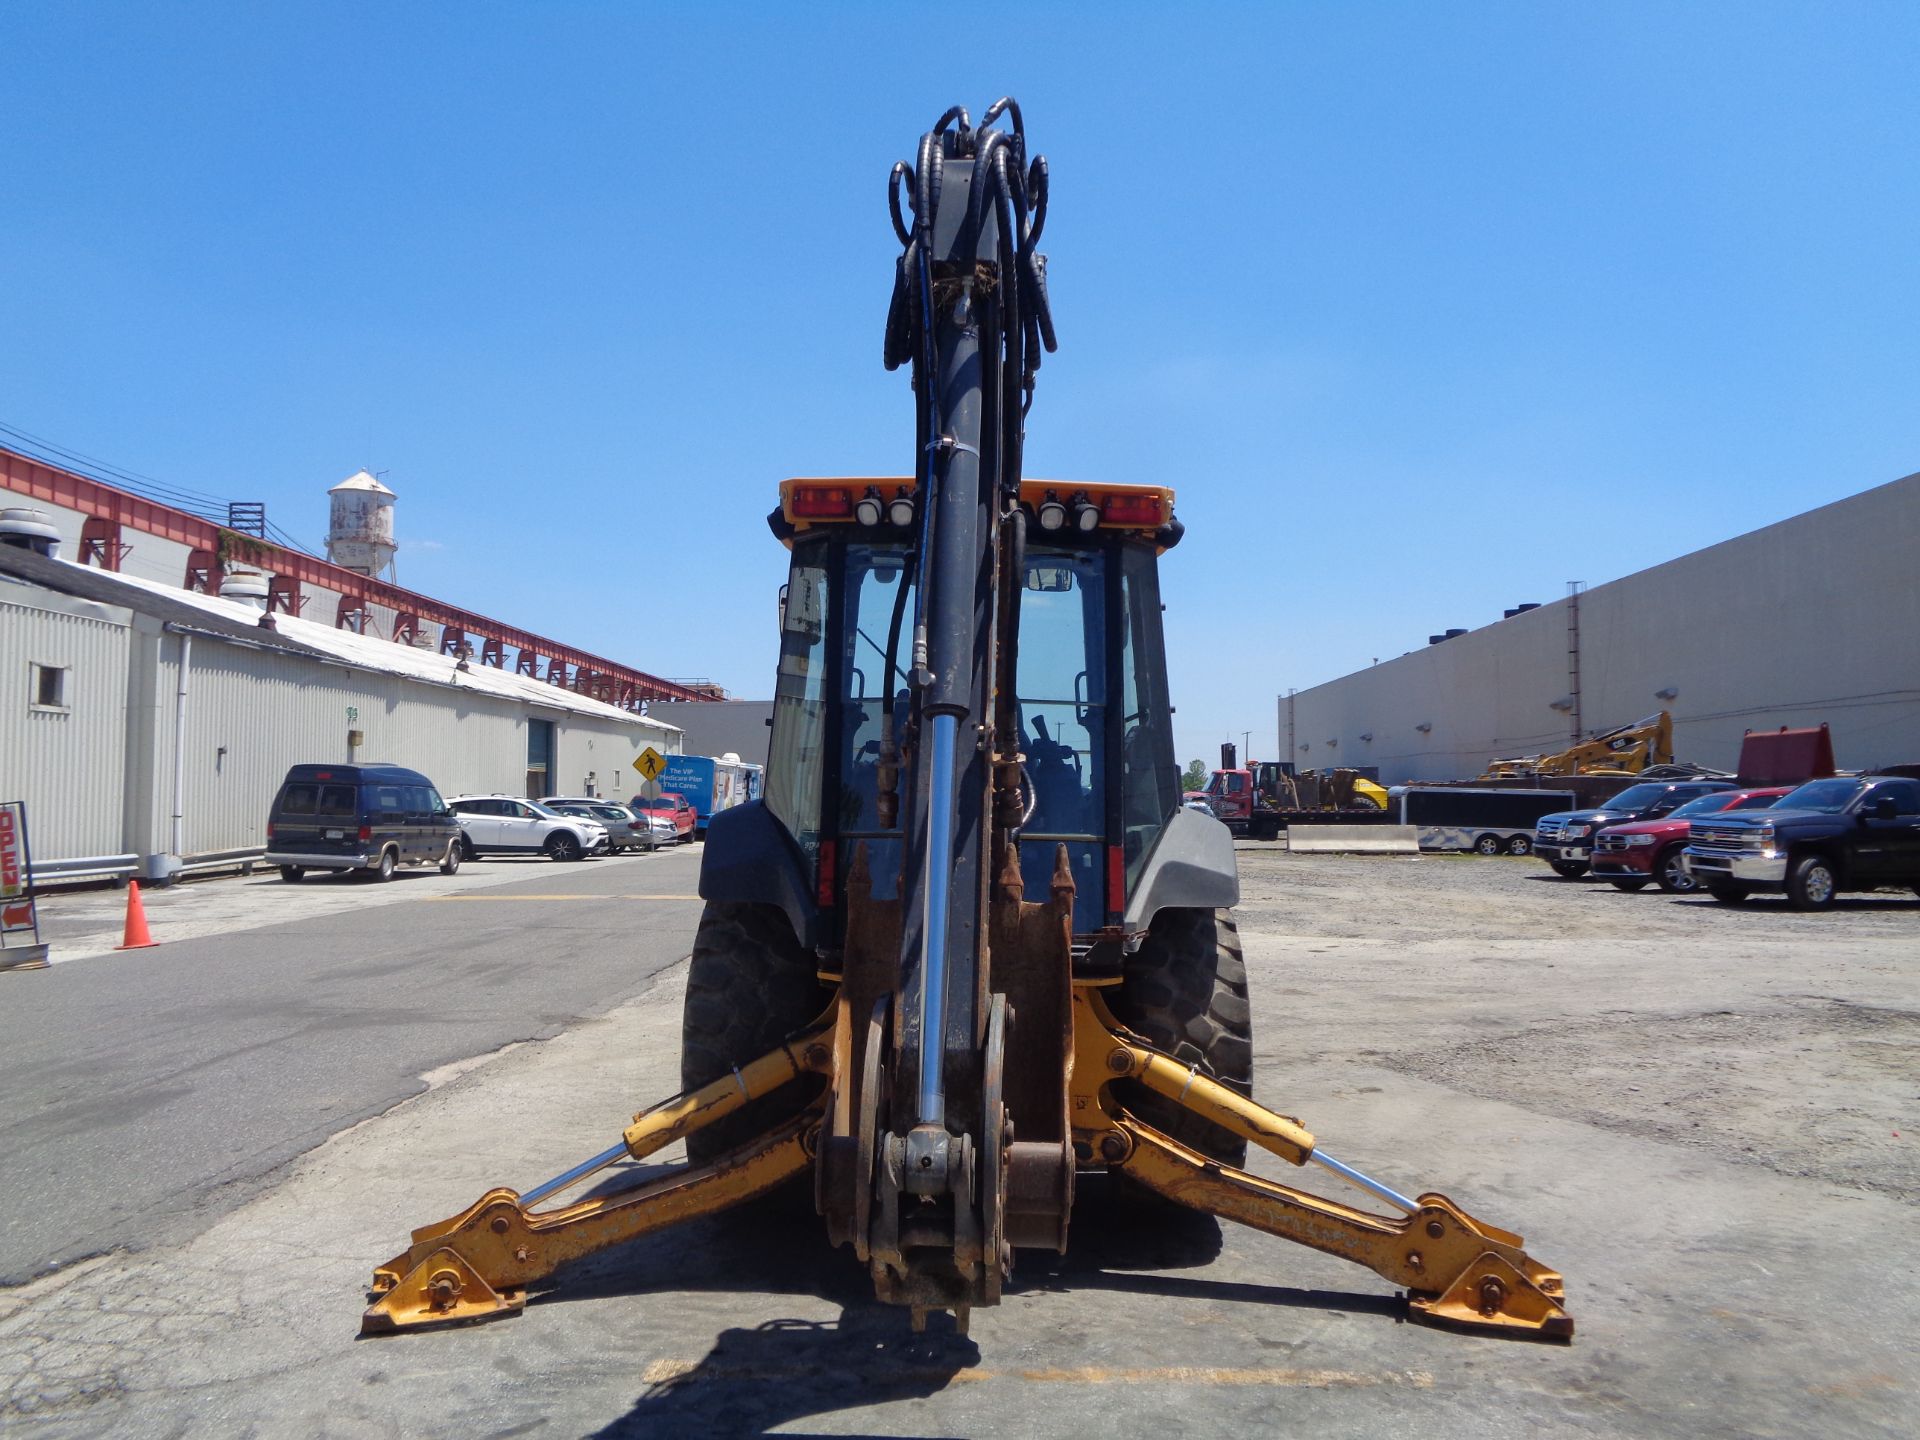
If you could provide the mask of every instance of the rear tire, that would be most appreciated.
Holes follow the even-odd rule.
[[[470,838],[463,833],[458,841],[461,856],[464,861],[470,861],[476,858],[477,851]]]
[[[1499,855],[1502,849],[1502,844],[1498,836],[1491,834],[1484,834],[1477,838],[1473,847],[1475,854],[1489,857]]]
[[[1635,879],[1617,878],[1609,881],[1615,888],[1625,893],[1636,893],[1646,888],[1651,881],[1647,879]]]
[[[706,904],[694,941],[683,1011],[681,1074],[683,1093],[697,1089],[768,1053],[821,1014],[830,994],[817,978],[814,957],[800,945],[784,912],[772,905],[714,901]],[[701,1164],[755,1137],[794,1112],[807,1096],[797,1085],[749,1104],[723,1120],[686,1138],[689,1160]],[[819,1080],[805,1082],[817,1090]]]
[[[283,882],[296,883],[302,880],[305,872],[304,867],[290,864],[279,866],[279,874]]]
[[[1827,909],[1832,904],[1839,887],[1833,863],[1824,856],[1815,854],[1800,857],[1790,864],[1786,884],[1786,892],[1790,906],[1797,910]]]
[[[397,867],[397,854],[391,847],[382,851],[378,864],[373,873],[378,881],[383,883],[393,880]]]
[[[1550,861],[1550,868],[1557,874],[1564,878],[1573,879],[1584,875],[1589,868],[1586,862]]]
[[[1505,848],[1507,854],[1511,856],[1525,856],[1530,854],[1532,850],[1532,844],[1530,838],[1524,835],[1516,835],[1508,839]]]
[[[1715,901],[1728,904],[1741,904],[1748,898],[1749,892],[1745,885],[1735,882],[1720,882],[1710,881],[1705,883],[1705,888]]]
[[[1112,994],[1115,1015],[1160,1050],[1244,1096],[1252,1097],[1252,1031],[1243,951],[1231,910],[1168,909],[1158,912],[1139,951],[1125,959],[1122,985]],[[1225,1164],[1244,1165],[1248,1146],[1241,1138],[1135,1082],[1117,1082],[1116,1090],[1128,1109],[1168,1137]]]

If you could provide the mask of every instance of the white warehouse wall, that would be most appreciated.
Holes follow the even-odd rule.
[[[30,846],[35,860],[123,853],[122,806],[129,611],[26,586],[0,584],[0,800],[26,802]],[[65,706],[55,709],[39,707],[31,685],[36,664],[65,670]]]
[[[195,638],[190,655],[186,736],[184,854],[189,856],[263,845],[267,806],[290,765],[349,760],[348,730],[365,736],[353,757],[363,763],[394,763],[421,771],[446,795],[498,792],[523,794],[527,768],[529,719],[554,724],[556,781],[576,786],[589,768],[600,771],[602,792],[613,793],[611,770],[639,779],[628,767],[649,744],[669,754],[678,751],[678,733],[640,719],[602,718],[368,670]],[[147,617],[137,617],[137,646],[146,646],[154,673],[153,744],[136,750],[133,765],[150,756],[144,777],[151,796],[141,853],[170,852],[172,762],[180,635],[161,634]]]
[[[1581,709],[1585,733],[1634,722],[1665,708],[1673,713],[1676,758],[1733,769],[1744,730],[1828,723],[1843,768],[1920,761],[1920,473],[1588,590],[1580,598]],[[1310,689],[1293,696],[1294,762],[1304,768],[1377,765],[1383,782],[1472,777],[1491,759],[1563,748],[1571,741],[1569,716],[1549,707],[1570,692],[1568,601],[1564,599]],[[1286,744],[1287,702],[1281,701],[1279,724]]]
[[[291,764],[349,760],[348,730],[365,736],[353,759],[404,764],[428,775],[446,795],[475,792],[524,793],[530,721],[554,725],[554,790],[576,790],[591,770],[602,793],[630,796],[639,782],[631,763],[649,746],[677,754],[681,737],[676,727],[557,692],[567,705],[543,703],[538,683],[491,674],[459,676],[451,683],[200,634],[191,637],[181,763],[183,825],[178,854],[187,861],[262,848],[268,805]],[[144,877],[171,874],[177,700],[185,636],[143,610],[68,595],[30,583],[0,583],[0,800],[26,800],[35,866],[135,856],[130,868]],[[66,671],[65,704],[57,709],[35,705],[30,685],[35,663]],[[113,579],[109,587],[137,605],[147,598],[136,586]],[[209,614],[250,612],[193,597]],[[383,659],[384,643],[353,641]],[[532,696],[499,692],[520,685]]]

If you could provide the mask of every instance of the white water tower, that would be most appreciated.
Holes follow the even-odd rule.
[[[397,548],[394,538],[392,509],[396,494],[363,469],[330,489],[330,523],[326,541],[327,559],[338,566],[372,577],[394,580],[393,558]]]

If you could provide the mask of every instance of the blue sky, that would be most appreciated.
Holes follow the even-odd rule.
[[[747,697],[770,693],[780,551],[760,522],[783,475],[910,468],[911,399],[879,355],[895,243],[883,208],[886,171],[946,105],[1016,94],[1054,179],[1046,247],[1061,350],[1046,363],[1029,429],[1029,475],[1175,484],[1189,537],[1164,569],[1181,759],[1251,728],[1256,753],[1273,753],[1274,697],[1423,644],[1427,634],[1614,577],[1918,469],[1919,9],[1901,5],[1042,6],[970,45],[915,44],[928,11],[883,6],[399,5],[82,6],[14,0],[0,12],[8,91],[0,117],[0,421],[182,487],[265,502],[280,527],[317,542],[329,486],[365,462],[397,489],[402,582],[667,675],[708,675]]]

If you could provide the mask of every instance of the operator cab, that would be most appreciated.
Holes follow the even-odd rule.
[[[1027,481],[1021,491],[1030,516],[1020,608],[1016,703],[1028,810],[1020,835],[1021,868],[1029,899],[1047,894],[1058,845],[1065,844],[1077,889],[1073,930],[1082,939],[1118,923],[1147,855],[1182,800],[1168,705],[1156,556],[1180,538],[1168,488],[1128,486],[1078,487]],[[780,658],[765,800],[801,849],[819,906],[833,910],[856,846],[865,844],[877,899],[897,897],[903,857],[902,830],[880,814],[882,733],[889,706],[896,745],[906,736],[911,698],[907,684],[915,585],[907,563],[915,532],[913,481],[793,480],[785,483],[776,524],[793,555],[780,613]]]

